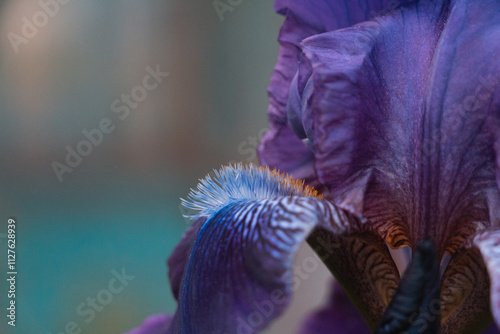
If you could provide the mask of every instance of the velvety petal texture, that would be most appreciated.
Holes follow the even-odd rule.
[[[298,78],[312,76],[314,91],[311,95],[311,103],[298,103],[302,110],[294,114],[311,113],[313,126],[304,121],[305,134],[312,127],[308,140],[314,143],[314,164],[319,182],[329,188],[335,203],[340,205],[344,194],[355,188],[364,187],[364,195],[353,197],[355,206],[363,206],[362,214],[376,226],[392,246],[415,245],[428,233],[446,250],[451,253],[471,234],[488,222],[488,208],[486,204],[486,190],[495,186],[495,170],[494,141],[497,133],[486,126],[488,118],[498,118],[495,92],[498,82],[498,65],[491,62],[499,47],[493,43],[496,32],[497,10],[485,11],[480,8],[496,8],[498,3],[463,1],[417,1],[404,5],[384,16],[348,29],[321,34],[307,39],[302,43],[303,52],[311,65],[299,67]],[[470,46],[476,44],[478,49],[487,50],[481,57],[471,55]],[[472,20],[483,23],[474,29],[460,29]],[[290,89],[300,96],[301,82],[299,78]],[[371,173],[371,180],[366,180],[366,174]],[[363,178],[370,183],[359,182]],[[469,78],[464,85],[463,78]]]
[[[293,257],[301,242],[317,227],[322,227],[334,236],[363,230],[363,223],[356,217],[336,208],[328,202],[316,196],[316,192],[297,181],[263,168],[239,165],[235,167],[226,167],[217,172],[215,178],[207,176],[191,194],[185,205],[200,212],[196,219],[206,218],[198,231],[185,266],[179,293],[179,306],[168,333],[255,333],[266,327],[270,321],[281,314],[289,301],[291,289],[290,283],[292,275],[291,268]],[[186,245],[180,244],[180,250],[186,249]],[[178,259],[176,250],[173,255]]]
[[[300,44],[303,39],[313,35],[338,29],[345,28],[391,10],[398,5],[400,1],[378,0],[342,0],[334,1],[328,0],[312,1],[308,0],[296,1],[285,1],[276,1],[275,9],[286,17],[280,32],[279,41],[281,45],[277,62],[268,91],[270,100],[269,111],[268,109],[270,129],[262,139],[259,149],[261,164],[286,172],[298,179],[305,179],[306,183],[319,188],[313,166],[313,155],[307,144],[303,144],[288,124],[286,108],[290,84],[296,73],[299,65],[300,52]]]
[[[303,42],[303,50],[312,64],[315,89],[312,105],[314,124],[315,162],[319,181],[329,187],[335,202],[339,203],[338,195],[362,186],[366,192],[352,199],[361,202],[363,215],[378,229],[385,240],[395,247],[418,244],[430,227],[434,227],[430,232],[438,237],[436,227],[444,225],[436,222],[441,217],[432,217],[440,211],[428,207],[434,190],[426,179],[426,171],[440,172],[431,160],[436,158],[423,152],[422,139],[426,131],[426,116],[432,111],[426,109],[426,99],[434,52],[449,9],[444,2],[416,2],[373,22],[364,23],[352,28],[312,37]],[[365,184],[358,182],[368,171],[372,175]],[[477,215],[469,220],[487,220],[486,216]],[[447,203],[449,198],[444,198],[441,202]],[[444,244],[440,238],[438,245]]]

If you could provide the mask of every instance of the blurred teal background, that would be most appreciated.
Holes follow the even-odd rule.
[[[209,171],[231,161],[257,162],[256,146],[267,125],[267,87],[278,52],[277,35],[282,18],[275,14],[270,0],[244,0],[220,18],[211,1],[96,0],[56,2],[52,0],[13,0],[0,2],[0,191],[0,267],[3,278],[0,283],[1,333],[66,333],[65,326],[73,320],[82,333],[121,333],[139,325],[149,314],[173,312],[176,306],[167,281],[166,260],[188,225],[178,201]],[[64,165],[68,146],[74,149],[85,138],[81,131],[96,129],[103,118],[108,118],[115,127],[71,173],[64,173],[60,183],[52,165],[56,161]],[[17,220],[17,327],[7,326],[6,237],[8,217]],[[112,102],[142,83],[149,67],[157,67],[170,75],[122,120],[111,109]],[[115,270],[135,277],[90,320],[76,311],[79,306],[106,290]],[[40,26],[28,39],[23,34],[24,17],[31,23],[36,15]],[[52,4],[52,15],[44,24],[41,4]],[[13,34],[26,38],[17,46],[13,45]],[[312,279],[308,284],[317,285]]]

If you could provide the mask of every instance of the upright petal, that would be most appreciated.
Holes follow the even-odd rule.
[[[498,32],[499,2],[491,0],[469,1],[465,0],[449,1],[414,1],[384,16],[351,28],[310,37],[301,44],[310,65],[299,68],[299,77],[312,73],[314,92],[310,106],[313,120],[312,141],[314,145],[315,168],[319,182],[327,186],[334,201],[338,206],[345,207],[345,194],[361,192],[361,196],[350,196],[352,206],[361,207],[362,214],[391,246],[416,245],[427,236],[435,241],[440,255],[445,251],[452,252],[470,235],[490,224],[485,190],[496,187],[493,142],[496,132],[487,127],[489,118],[495,118],[498,124],[498,96],[495,84],[500,75],[498,62],[494,62],[495,54],[500,54]],[[471,53],[471,46],[481,53]]]
[[[300,42],[310,36],[325,32],[348,27],[395,8],[403,1],[377,0],[362,1],[358,0],[322,0],[318,1],[304,0],[276,0],[275,9],[286,17],[280,32],[279,39],[281,46],[277,62],[268,91],[270,100],[269,112],[270,129],[262,139],[259,149],[261,164],[276,168],[291,174],[296,178],[305,179],[308,184],[318,186],[312,163],[313,156],[308,147],[302,143],[292,130],[288,124],[286,110],[290,84],[299,66]]]
[[[442,243],[450,253],[460,245],[469,236],[487,226],[498,227],[500,223],[492,217],[492,207],[499,208],[498,185],[495,181],[495,152],[494,141],[500,130],[498,124],[500,113],[500,63],[494,59],[500,54],[500,2],[493,0],[456,0],[453,5],[434,58],[433,69],[426,101],[426,108],[423,137],[428,149],[424,163],[425,168],[422,180],[422,191],[428,194],[426,208],[423,212],[428,219],[427,224],[420,224],[417,233],[422,234],[425,228],[431,228],[437,241]]]

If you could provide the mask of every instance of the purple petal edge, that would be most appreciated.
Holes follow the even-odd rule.
[[[270,125],[270,129],[263,138],[259,147],[259,157],[262,165],[266,165],[272,168],[276,168],[297,178],[305,179],[307,184],[319,188],[312,162],[313,158],[311,150],[296,137],[288,124],[286,109],[288,99],[290,84],[297,71],[299,64],[301,41],[310,36],[325,32],[347,27],[384,13],[393,8],[398,2],[383,0],[355,1],[351,0],[335,1],[323,0],[319,1],[303,0],[276,0],[274,9],[279,13],[287,16],[280,32],[279,39],[281,46],[276,66],[268,89],[270,102],[268,110]]]

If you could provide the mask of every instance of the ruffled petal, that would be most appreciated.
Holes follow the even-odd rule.
[[[315,312],[309,316],[298,333],[303,334],[322,334],[327,333],[346,334],[350,334],[354,333],[359,334],[370,334],[371,332],[358,311],[351,302],[346,294],[339,285],[335,282],[327,305],[323,308]]]
[[[334,235],[350,234],[364,230],[364,223],[356,217],[336,208],[329,202],[315,196],[315,192],[296,181],[256,166],[224,168],[216,174],[216,180],[208,176],[191,195],[191,199],[186,203],[190,208],[201,210],[199,216],[207,218],[199,230],[184,271],[179,298],[179,306],[169,333],[234,333],[239,332],[254,333],[264,328],[276,317],[282,313],[290,298],[292,275],[291,267],[294,255],[299,245],[317,226]]]
[[[288,123],[286,111],[290,84],[299,66],[300,49],[299,44],[304,38],[321,33],[347,27],[366,20],[396,7],[400,3],[388,0],[374,0],[362,1],[344,0],[340,1],[322,0],[318,1],[302,0],[278,0],[275,4],[276,11],[287,16],[280,32],[279,39],[281,46],[277,62],[268,91],[269,93],[270,103],[268,111],[269,115],[270,129],[262,139],[259,148],[259,155],[262,165],[266,165],[288,173],[299,179],[305,179],[308,184],[318,187],[312,163],[313,157],[310,150],[294,133]]]
[[[313,123],[312,137],[315,168],[319,182],[327,186],[334,203],[342,208],[346,205],[362,206],[361,213],[392,247],[415,246],[427,236],[434,240],[441,255],[446,251],[453,253],[467,237],[490,224],[486,190],[496,188],[495,175],[494,136],[498,137],[499,127],[488,127],[488,120],[493,117],[498,125],[499,105],[496,83],[500,77],[500,64],[494,60],[500,52],[499,17],[500,3],[492,0],[477,1],[459,0],[412,2],[384,16],[351,28],[310,37],[301,44],[310,66],[301,66],[304,77],[310,71],[315,85],[311,103]],[[362,194],[351,198],[350,204],[343,196],[353,192]]]
[[[165,314],[157,314],[151,316],[146,319],[142,325],[124,334],[165,334],[170,326],[172,321],[173,316]]]

